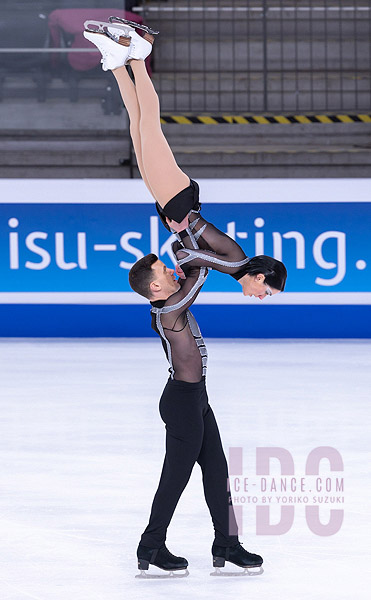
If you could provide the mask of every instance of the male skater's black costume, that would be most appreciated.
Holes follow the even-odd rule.
[[[160,415],[166,426],[166,453],[159,485],[153,501],[149,523],[141,537],[140,548],[162,549],[166,538],[166,531],[180,497],[190,477],[194,464],[198,462],[202,470],[205,498],[211,514],[215,532],[213,555],[218,556],[218,547],[225,558],[225,548],[235,547],[244,552],[238,541],[238,533],[230,493],[227,486],[228,478],[227,464],[214,414],[208,402],[205,381],[207,365],[207,351],[197,323],[189,308],[198,295],[207,277],[208,268],[216,268],[226,273],[237,274],[249,260],[236,242],[205,221],[198,212],[191,212],[189,229],[177,235],[179,241],[172,244],[179,263],[183,265],[187,276],[179,281],[181,288],[167,299],[151,302],[152,327],[160,336],[170,367],[170,376],[160,400]],[[199,250],[200,244],[216,251]],[[259,559],[262,564],[262,558],[249,554]]]

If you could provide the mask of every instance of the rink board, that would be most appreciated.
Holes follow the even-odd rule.
[[[337,305],[333,306],[299,306],[295,305],[263,308],[256,306],[196,305],[192,311],[199,323],[204,337],[230,338],[371,338],[371,309],[370,305],[354,306]],[[150,326],[150,313],[147,307],[135,305],[0,305],[0,330],[3,337],[157,337]]]
[[[128,271],[137,259],[150,252],[157,254],[168,266],[172,266],[171,236],[160,223],[151,198],[140,180],[2,180],[0,186],[0,336],[105,337],[151,337],[149,306],[147,301],[132,292],[128,284]],[[233,278],[211,271],[193,310],[206,337],[283,337],[371,337],[371,246],[369,239],[371,220],[371,179],[306,180],[199,180],[204,217],[236,240],[248,256],[268,254],[284,261],[289,274],[285,292],[263,301],[244,297],[239,284]]]

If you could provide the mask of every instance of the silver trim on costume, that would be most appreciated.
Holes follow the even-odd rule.
[[[204,254],[195,250],[184,248],[178,250],[186,253],[189,255],[177,261],[180,266],[191,261],[195,258],[199,258],[203,260],[212,262],[213,263],[228,267],[242,267],[250,261],[250,258],[246,258],[241,261],[232,262],[216,258],[208,254]]]
[[[171,379],[174,379],[175,371],[172,360],[172,356],[171,345],[165,334],[161,321],[161,314],[169,313],[175,310],[182,308],[192,297],[204,283],[207,277],[208,271],[206,267],[201,267],[197,280],[188,293],[181,301],[171,306],[165,306],[161,308],[157,307],[152,307],[151,312],[156,315],[156,325],[162,339],[165,341],[167,350],[167,358],[170,365],[170,371]],[[187,308],[186,313],[187,321],[191,332],[195,340],[201,356],[202,368],[202,376],[206,376],[207,362],[208,354],[201,332],[196,320],[190,311]]]
[[[195,339],[197,346],[201,356],[202,364],[202,376],[206,376],[208,357],[207,349],[202,336],[200,329],[196,320],[192,313],[188,309],[186,314],[188,323],[192,334]]]
[[[167,306],[162,307],[164,308],[156,309],[164,313],[168,313],[177,310],[186,304],[192,297],[199,288],[203,285],[206,280],[207,276],[207,267],[201,267],[199,275],[197,280],[188,293],[182,300],[177,303],[173,305]]]
[[[202,234],[205,230],[207,226],[207,224],[205,224],[195,233],[194,238],[196,242]]]
[[[199,247],[196,241],[195,236],[191,228],[187,227],[189,228],[186,228],[186,231],[191,241],[194,248],[195,249],[199,249]]]

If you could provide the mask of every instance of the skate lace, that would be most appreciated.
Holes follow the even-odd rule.
[[[109,59],[110,55],[111,54],[109,50],[104,49],[100,49],[102,56],[100,63],[101,62],[104,66],[106,62]]]

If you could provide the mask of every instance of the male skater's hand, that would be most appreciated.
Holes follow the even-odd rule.
[[[183,271],[179,265],[180,264],[176,264],[175,269],[176,275],[182,279],[186,279],[186,277]]]
[[[184,230],[188,227],[189,224],[188,215],[179,223],[166,217],[166,221],[170,228],[174,231],[178,233]]]

